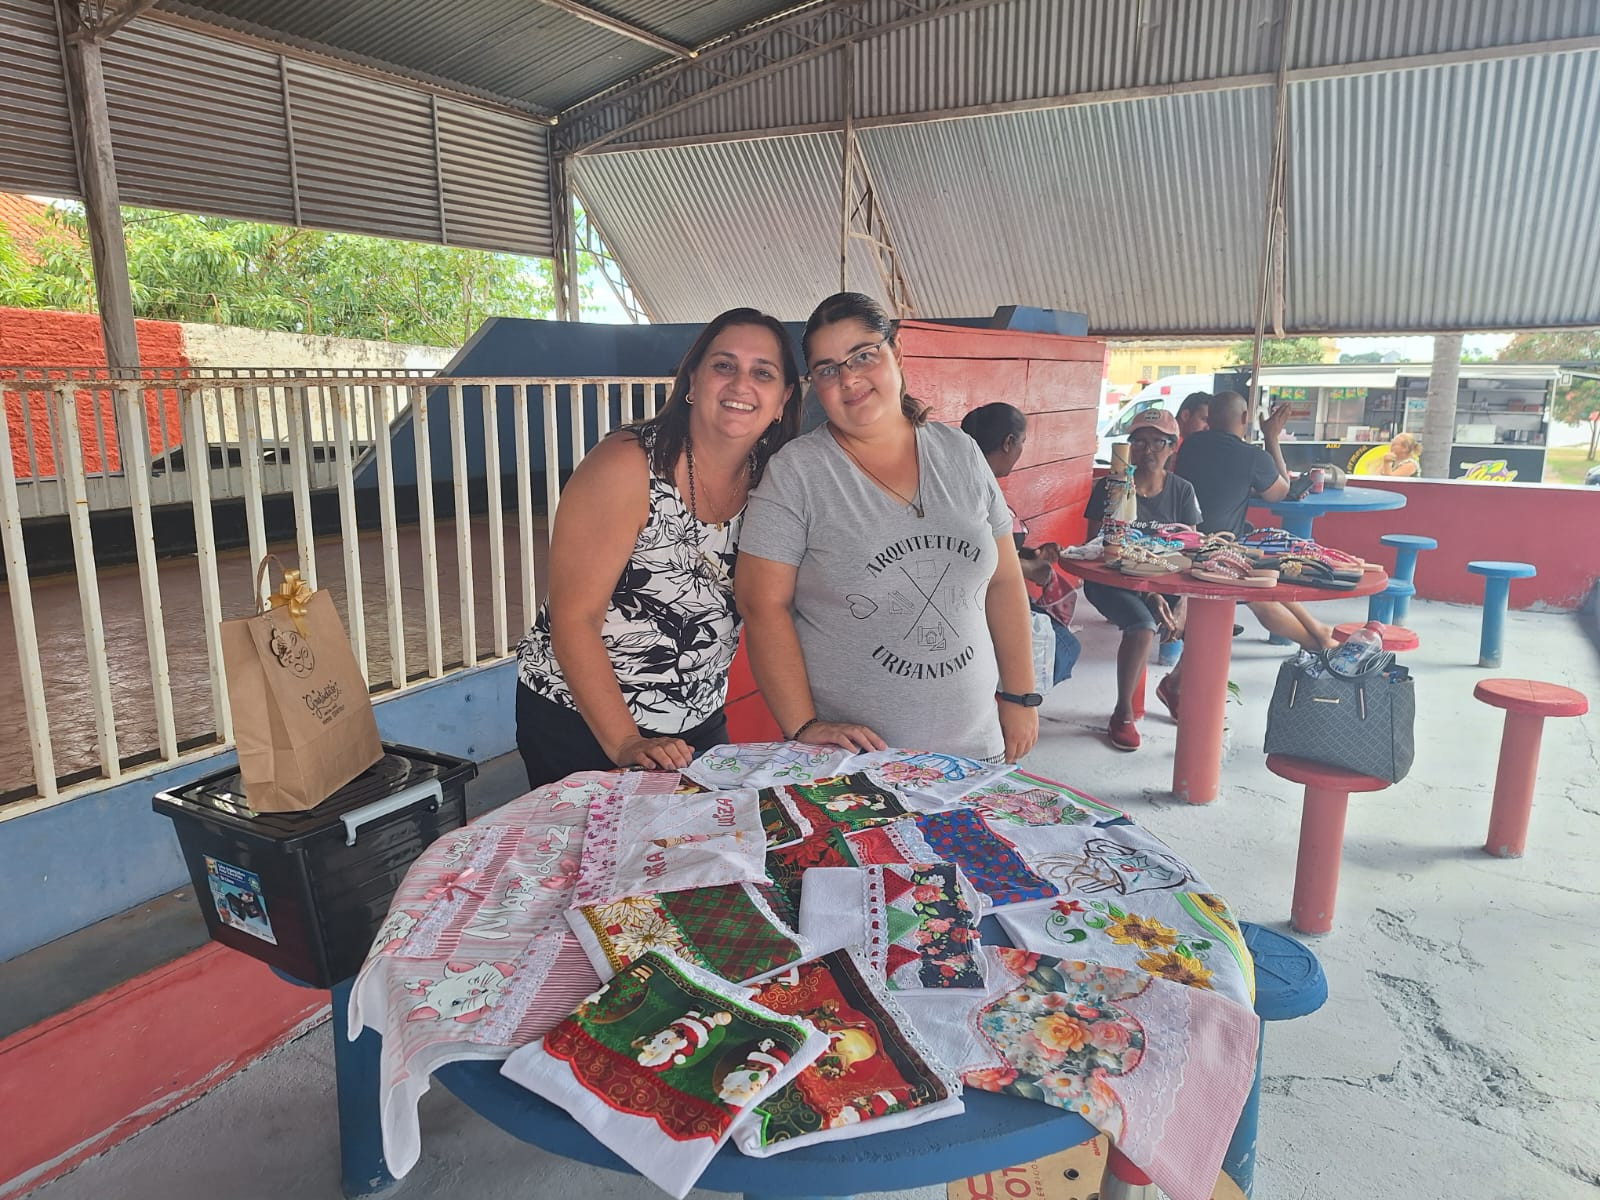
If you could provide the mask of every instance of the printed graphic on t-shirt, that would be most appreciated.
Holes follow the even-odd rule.
[[[892,541],[866,561],[862,587],[844,596],[853,618],[867,623],[877,643],[870,656],[877,665],[890,673],[913,679],[941,679],[967,668],[976,657],[975,648],[965,631],[973,628],[973,610],[981,607],[983,586],[974,592],[961,585],[980,562],[983,546],[969,538],[927,533]]]

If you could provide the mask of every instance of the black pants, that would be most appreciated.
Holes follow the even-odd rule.
[[[605,753],[579,712],[545,698],[519,682],[516,688],[516,731],[517,745],[527,770],[530,788],[536,788],[579,771],[612,769],[615,765]],[[690,744],[696,754],[728,741],[725,713],[719,709],[711,718],[676,736]]]

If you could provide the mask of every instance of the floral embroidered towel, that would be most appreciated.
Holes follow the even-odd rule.
[[[637,961],[584,1001],[540,1042],[513,1053],[502,1069],[506,1076],[566,1109],[591,1134],[656,1185],[681,1200],[731,1133],[739,1117],[785,1085],[829,1047],[829,1038],[804,1019],[780,1014],[747,998],[749,991],[664,954],[650,954]]]
[[[1254,1005],[1253,964],[1236,919],[1226,904],[1155,836],[1131,824],[1106,827],[1036,828],[1011,831],[1034,842],[1021,845],[1033,868],[1065,893],[1049,904],[1000,909],[997,917],[1014,946],[1039,953],[1091,960],[1118,967],[1133,967],[1179,984],[1211,990],[1249,1009]]]
[[[743,882],[764,881],[766,835],[756,791],[740,790],[687,795],[676,793],[677,773],[663,772],[623,776],[636,782],[631,790],[618,789],[591,802],[579,876],[573,892],[573,906],[609,903],[623,898]]]
[[[955,1072],[934,1058],[868,967],[846,951],[837,951],[788,970],[759,987],[754,999],[774,1011],[805,1018],[828,1038],[827,1050],[783,1088],[762,1098],[735,1127],[735,1142],[746,1155],[763,1157],[819,1141],[854,1138],[955,1115],[964,1111]]]
[[[1208,1200],[1229,1141],[1252,1084],[1258,1021],[1253,1011],[1210,993],[1134,971],[998,948],[995,957],[1003,968],[976,1016],[976,1028],[1004,1065],[965,1072],[967,1085],[1035,1100],[1078,1113],[1103,1132],[1173,1200]]]
[[[795,742],[721,744],[698,756],[683,773],[708,788],[756,788],[806,782],[840,773],[854,756],[854,752],[829,746],[816,746]]]
[[[982,810],[987,817],[999,817],[1003,823],[1034,826],[1094,824],[1123,817],[1122,812],[1080,791],[1020,770],[1013,770],[986,781],[965,795],[964,804]]]
[[[848,764],[851,772],[864,772],[873,782],[898,792],[911,807],[919,811],[938,811],[959,805],[968,793],[1014,769],[1010,765],[989,763],[950,753],[893,749],[859,755]]]
[[[813,955],[811,944],[778,918],[767,895],[770,885],[736,884],[629,898],[570,910],[566,919],[602,979],[606,979],[652,951],[669,954],[730,980],[745,982],[761,978]]]
[[[925,988],[948,989],[982,989],[985,985],[983,957],[978,943],[978,896],[950,863],[875,864],[861,868],[813,868],[805,874],[801,911],[801,934],[819,946],[858,948],[873,972],[893,990]]]

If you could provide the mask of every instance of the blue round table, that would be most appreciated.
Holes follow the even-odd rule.
[[[1251,501],[1252,507],[1263,507],[1273,512],[1283,529],[1296,536],[1312,538],[1313,521],[1320,516],[1341,513],[1381,511],[1403,507],[1407,501],[1405,493],[1365,487],[1347,487],[1343,489],[1325,489],[1320,493],[1307,493],[1297,500],[1282,499],[1269,502],[1257,498]]]

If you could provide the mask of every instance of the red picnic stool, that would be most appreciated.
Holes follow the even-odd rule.
[[[1332,929],[1349,793],[1378,791],[1390,786],[1389,781],[1281,754],[1269,754],[1266,761],[1268,769],[1279,776],[1305,786],[1290,923],[1293,929],[1303,934],[1324,934]]]
[[[1481,681],[1474,689],[1474,698],[1506,711],[1485,852],[1497,857],[1522,857],[1531,813],[1544,718],[1582,715],[1588,711],[1587,697],[1575,690],[1549,683],[1522,679],[1499,678]]]
[[[1397,625],[1385,624],[1382,642],[1382,650],[1399,653],[1417,649],[1421,643],[1417,634],[1411,630]],[[1355,631],[1364,627],[1365,623],[1350,622],[1339,624],[1333,627],[1333,638],[1341,644]]]

